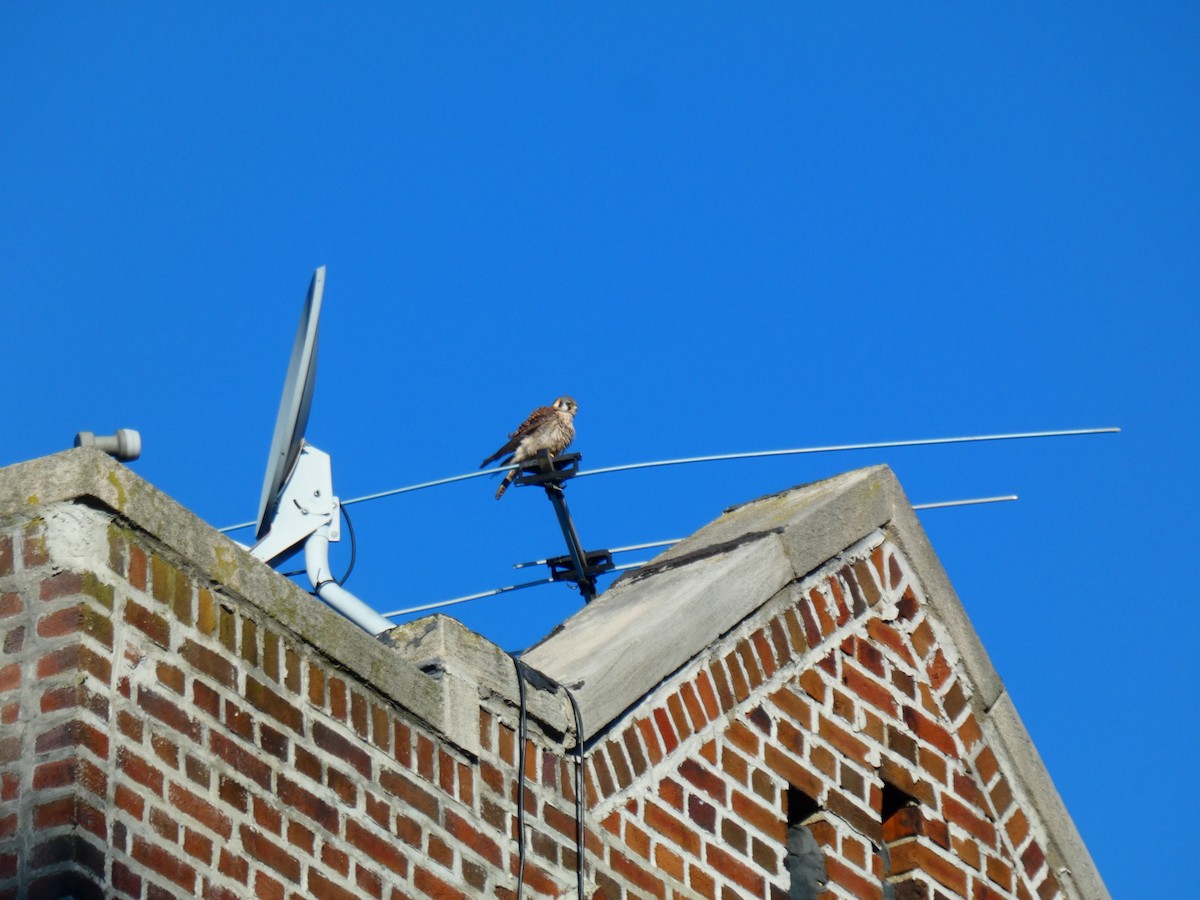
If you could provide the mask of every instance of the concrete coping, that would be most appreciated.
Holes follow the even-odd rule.
[[[308,644],[466,751],[478,753],[478,698],[473,688],[452,677],[432,678],[389,646],[391,631],[378,640],[252,555],[126,467],[94,447],[82,447],[0,469],[0,518],[12,520],[47,515],[58,505],[75,503],[98,508],[127,523],[203,579],[207,579],[222,594],[255,607]]]

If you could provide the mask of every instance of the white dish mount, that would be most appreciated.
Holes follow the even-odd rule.
[[[306,442],[305,435],[315,386],[319,319],[325,279],[324,265],[314,273],[303,308],[281,400],[265,476],[256,531],[257,542],[249,552],[270,565],[277,564],[303,542],[306,574],[316,594],[326,603],[371,634],[378,635],[392,628],[393,624],[340,585],[333,577],[329,565],[329,543],[340,540],[340,503],[333,490],[331,456]]]

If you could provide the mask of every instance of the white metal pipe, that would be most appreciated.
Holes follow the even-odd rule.
[[[374,636],[392,628],[393,624],[332,579],[329,563],[329,527],[328,523],[316,530],[305,542],[305,561],[306,573],[318,596],[331,607]]]

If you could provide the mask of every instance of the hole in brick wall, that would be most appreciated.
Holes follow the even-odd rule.
[[[884,780],[882,788],[881,821],[885,823],[901,810],[907,807],[919,805],[919,801],[914,797],[898,787]]]
[[[891,873],[891,862],[888,841],[896,839],[896,834],[906,830],[895,820],[907,810],[919,806],[919,800],[894,784],[884,781],[882,787],[881,818],[884,840],[875,846],[875,853],[879,857],[883,876],[883,900],[895,900],[895,885],[888,882],[887,878]]]
[[[808,826],[823,812],[818,802],[793,785],[789,785],[787,793],[787,844],[785,861],[789,876],[789,900],[813,900],[822,894],[827,880],[825,865],[825,852]]]
[[[820,805],[815,800],[793,785],[789,785],[787,795],[787,819],[789,827],[796,824],[801,824],[820,810]]]

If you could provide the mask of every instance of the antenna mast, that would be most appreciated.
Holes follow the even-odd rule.
[[[554,509],[568,549],[568,555],[546,559],[545,564],[551,569],[551,580],[575,582],[587,603],[597,594],[595,577],[613,569],[612,554],[606,550],[588,552],[584,550],[573,522],[565,499],[564,482],[577,474],[582,454],[574,453],[551,457],[548,450],[542,449],[534,459],[519,467],[515,480],[517,484],[527,486],[541,485]]]

